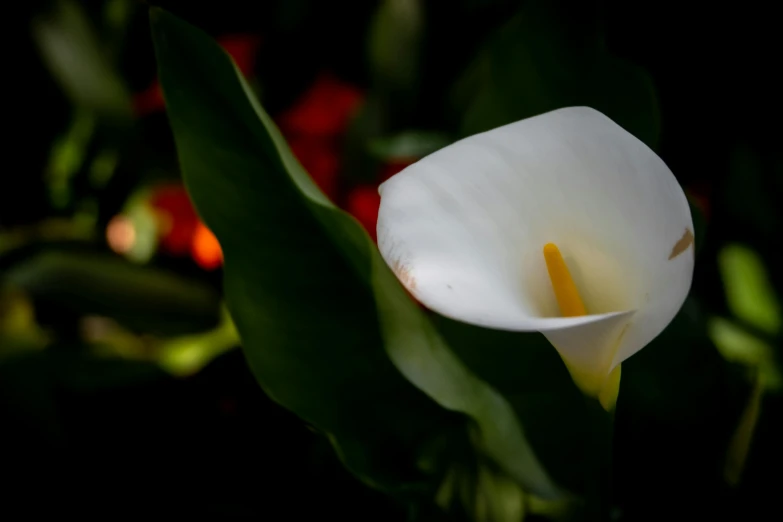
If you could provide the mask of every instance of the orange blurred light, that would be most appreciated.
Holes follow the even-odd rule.
[[[128,217],[121,215],[117,215],[108,222],[106,233],[107,241],[111,249],[120,254],[127,254],[133,247],[136,240],[136,232],[133,223]]]
[[[191,250],[192,257],[197,264],[206,270],[213,270],[218,268],[222,265],[223,259],[222,250],[218,241],[214,235],[203,223],[199,222],[194,235]]]
[[[160,247],[164,252],[174,255],[187,255],[191,247],[198,221],[198,217],[195,210],[183,185],[177,182],[158,185],[154,190],[149,202],[158,217],[160,241]]]

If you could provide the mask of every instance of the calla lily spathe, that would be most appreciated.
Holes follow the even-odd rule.
[[[694,264],[693,225],[687,199],[671,171],[651,149],[600,112],[586,107],[569,107],[546,113],[463,139],[417,162],[380,186],[381,202],[377,227],[379,251],[405,287],[424,305],[440,314],[471,324],[505,330],[542,332],[558,351],[579,387],[592,396],[601,397],[612,382],[616,393],[620,364],[654,339],[676,315],[690,289]],[[550,244],[557,246],[584,306],[585,315],[564,317],[558,305],[543,248]]]

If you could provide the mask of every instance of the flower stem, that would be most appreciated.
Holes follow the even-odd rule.
[[[612,481],[612,462],[614,414],[606,411],[598,401],[586,397],[586,405],[589,420],[586,433],[586,443],[590,451],[586,452],[589,456],[585,463],[585,501],[582,513],[578,520],[586,522],[605,522],[611,519]]]

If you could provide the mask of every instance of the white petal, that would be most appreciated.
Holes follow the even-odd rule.
[[[502,329],[544,331],[563,355],[606,365],[606,372],[656,337],[676,314],[688,293],[693,269],[692,246],[670,260],[673,248],[693,227],[687,200],[672,173],[652,150],[599,112],[586,107],[571,107],[540,115],[461,140],[417,162],[383,184],[377,230],[381,254],[410,292],[426,306],[444,315],[473,324]],[[577,318],[560,318],[541,249],[550,241],[561,250],[590,315]],[[616,344],[623,329],[622,344]]]

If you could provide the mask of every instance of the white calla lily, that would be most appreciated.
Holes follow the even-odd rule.
[[[569,107],[536,116],[461,140],[417,162],[382,184],[377,230],[380,252],[405,287],[426,307],[456,320],[496,329],[542,332],[558,351],[579,387],[586,393],[600,398],[607,409],[613,406],[619,384],[619,365],[654,339],[676,315],[690,289],[694,264],[692,219],[686,197],[671,171],[651,149],[598,111],[585,107]],[[584,306],[581,313],[563,309],[569,285]]]

